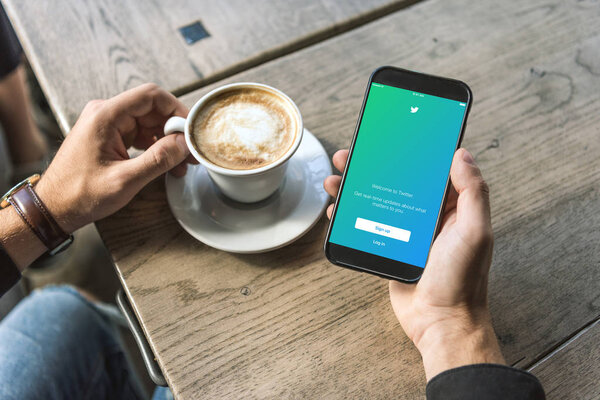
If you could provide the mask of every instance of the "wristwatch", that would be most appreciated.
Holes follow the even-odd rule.
[[[12,205],[15,210],[33,232],[47,248],[50,255],[54,255],[66,249],[73,242],[73,235],[65,233],[52,216],[42,201],[38,196],[34,189],[34,185],[40,180],[40,174],[35,174],[24,180],[16,185],[3,196],[0,201],[0,208],[6,208]]]

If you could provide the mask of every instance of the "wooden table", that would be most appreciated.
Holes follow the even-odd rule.
[[[510,364],[535,372],[545,385],[549,399],[587,399],[600,397],[599,341],[600,337],[600,156],[600,7],[594,1],[556,0],[504,1],[426,0],[357,28],[220,80],[181,96],[188,106],[212,88],[233,81],[260,81],[282,89],[298,103],[307,125],[331,153],[349,144],[369,73],[377,66],[390,64],[465,80],[473,89],[475,100],[463,145],[473,152],[490,186],[496,245],[490,281],[490,306],[503,351]],[[162,178],[146,187],[126,208],[97,224],[116,264],[117,272],[167,380],[177,398],[419,398],[424,396],[425,380],[418,352],[405,336],[391,312],[385,280],[335,267],[326,262],[321,250],[326,226],[325,219],[297,242],[283,249],[259,255],[238,255],[221,252],[196,241],[181,229],[168,209]]]
[[[50,0],[38,1],[2,0],[60,125],[67,133],[88,100],[96,98],[107,98],[145,82],[154,82],[175,93],[180,94],[312,44],[361,25],[388,13],[406,6],[416,0],[315,0],[296,2],[292,0],[259,0],[249,2],[245,0],[168,0],[151,1],[129,0],[79,1]],[[179,29],[199,21],[209,36],[190,45],[186,43]]]

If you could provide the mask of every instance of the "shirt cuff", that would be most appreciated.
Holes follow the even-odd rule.
[[[426,388],[426,395],[428,400],[436,400],[440,399],[451,400],[457,399],[466,400],[494,400],[498,399],[529,400],[545,400],[545,394],[541,384],[535,376],[525,371],[504,365],[496,364],[475,364],[456,368],[442,372],[429,381]]]

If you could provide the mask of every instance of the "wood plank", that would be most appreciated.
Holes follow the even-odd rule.
[[[341,2],[333,0],[315,0],[300,2],[267,0],[248,2],[244,0],[212,1],[182,0],[143,1],[131,0],[70,1],[54,0],[39,2],[26,2],[15,0],[3,0],[4,4],[48,99],[64,132],[68,132],[87,101],[94,98],[106,98],[148,81],[157,83],[169,90],[180,93],[187,91],[189,87],[198,87],[205,81],[226,76],[298,48],[318,41],[403,7],[416,0],[353,0]],[[178,28],[200,21],[210,36],[191,45],[186,43]]]
[[[330,153],[349,144],[369,73],[377,66],[391,64],[462,79],[473,87],[475,101],[464,143],[475,155],[490,185],[496,243],[489,298],[496,327],[508,362],[521,366],[530,365],[599,313],[598,281],[600,205],[600,97],[600,62],[596,50],[600,44],[599,8],[592,3],[576,1],[482,1],[478,2],[429,0],[336,38],[243,73],[219,83],[250,80],[268,83],[285,91],[299,104],[307,127],[317,135]],[[418,354],[395,321],[388,303],[386,281],[329,265],[322,254],[325,220],[290,247],[261,255],[241,256],[217,251],[195,241],[178,227],[166,205],[163,182],[158,180],[141,193],[127,208],[98,224],[101,232],[115,259],[120,275],[172,389],[181,398],[218,397],[414,398],[423,395],[425,382]],[[189,105],[216,85],[212,85],[182,98]]]
[[[548,400],[554,399],[567,400],[596,399],[600,398],[600,366],[598,362],[600,358],[600,321],[597,321],[585,329],[567,343],[530,369],[541,381],[545,389]]]

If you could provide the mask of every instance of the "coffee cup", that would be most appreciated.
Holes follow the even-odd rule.
[[[183,132],[190,152],[206,170],[217,188],[226,196],[238,202],[249,203],[261,201],[272,195],[282,184],[289,160],[299,147],[303,133],[303,122],[299,109],[289,97],[279,90],[264,84],[244,82],[225,85],[213,90],[199,99],[191,109],[187,118],[171,117],[164,126],[164,134]]]

